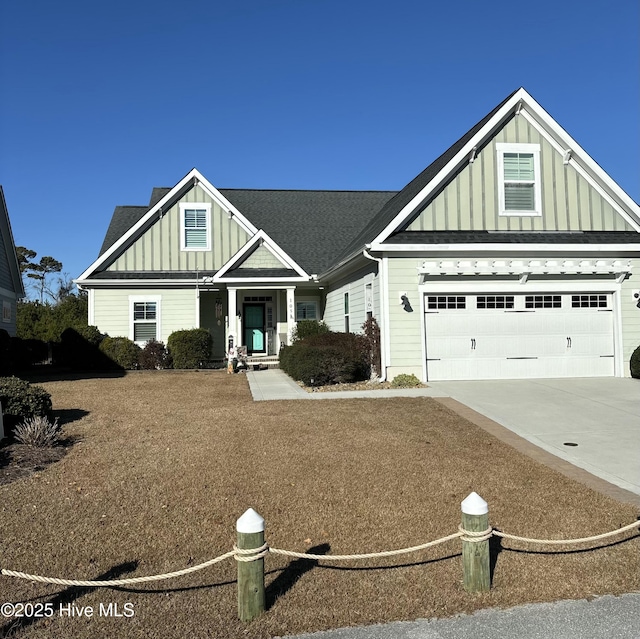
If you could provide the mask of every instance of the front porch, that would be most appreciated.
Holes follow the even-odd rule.
[[[214,345],[213,359],[226,359],[231,351],[241,347],[246,350],[249,368],[255,367],[278,367],[278,355],[282,346],[291,344],[292,333],[296,325],[296,291],[303,300],[316,299],[318,312],[320,308],[320,293],[319,289],[299,291],[292,285],[273,285],[259,286],[231,286],[211,288],[202,287],[198,292],[200,327],[208,329],[212,334]]]

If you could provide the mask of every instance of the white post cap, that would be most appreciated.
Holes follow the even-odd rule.
[[[250,508],[237,520],[236,530],[240,533],[256,533],[264,531],[264,518],[257,513],[254,509]]]
[[[464,514],[473,515],[482,515],[488,513],[488,505],[486,501],[475,492],[473,492],[461,502],[461,509]]]

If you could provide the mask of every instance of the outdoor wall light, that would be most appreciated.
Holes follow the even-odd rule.
[[[400,302],[403,307],[403,310],[407,312],[413,312],[413,310],[409,300],[406,293],[402,293],[400,297]]]
[[[640,291],[635,290],[633,294],[634,299],[638,300],[636,304],[637,308],[640,308]]]

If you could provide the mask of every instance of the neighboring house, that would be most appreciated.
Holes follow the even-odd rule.
[[[112,335],[125,335],[141,344],[153,337],[165,341],[173,330],[202,326],[212,332],[216,357],[224,358],[229,342],[246,345],[250,354],[276,356],[298,319],[323,319],[332,330],[358,332],[368,315],[376,318],[381,328],[383,377],[412,372],[424,380],[629,375],[629,355],[640,342],[640,312],[634,295],[640,288],[640,209],[523,88],[508,97],[399,192],[235,190],[217,189],[194,169],[173,188],[154,189],[148,206],[116,208],[98,259],[76,281],[89,292],[89,323]]]
[[[23,285],[7,208],[3,189],[0,185],[0,303],[2,314],[0,324],[0,328],[5,330],[14,337],[16,333],[16,311],[17,301],[25,296]]]

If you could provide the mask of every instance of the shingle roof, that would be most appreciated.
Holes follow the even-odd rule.
[[[257,227],[262,229],[293,259],[309,274],[320,273],[334,263],[335,259],[353,237],[359,234],[376,213],[396,193],[385,191],[328,191],[219,189],[222,194]]]
[[[149,207],[141,206],[117,206],[115,209],[102,245],[99,255],[103,254],[133,226],[140,220],[149,209]]]
[[[392,235],[385,243],[394,244],[460,244],[483,243],[510,243],[519,244],[523,243],[540,244],[611,244],[640,243],[640,234],[634,231],[595,231],[573,232],[518,232],[466,231],[402,231]]]

